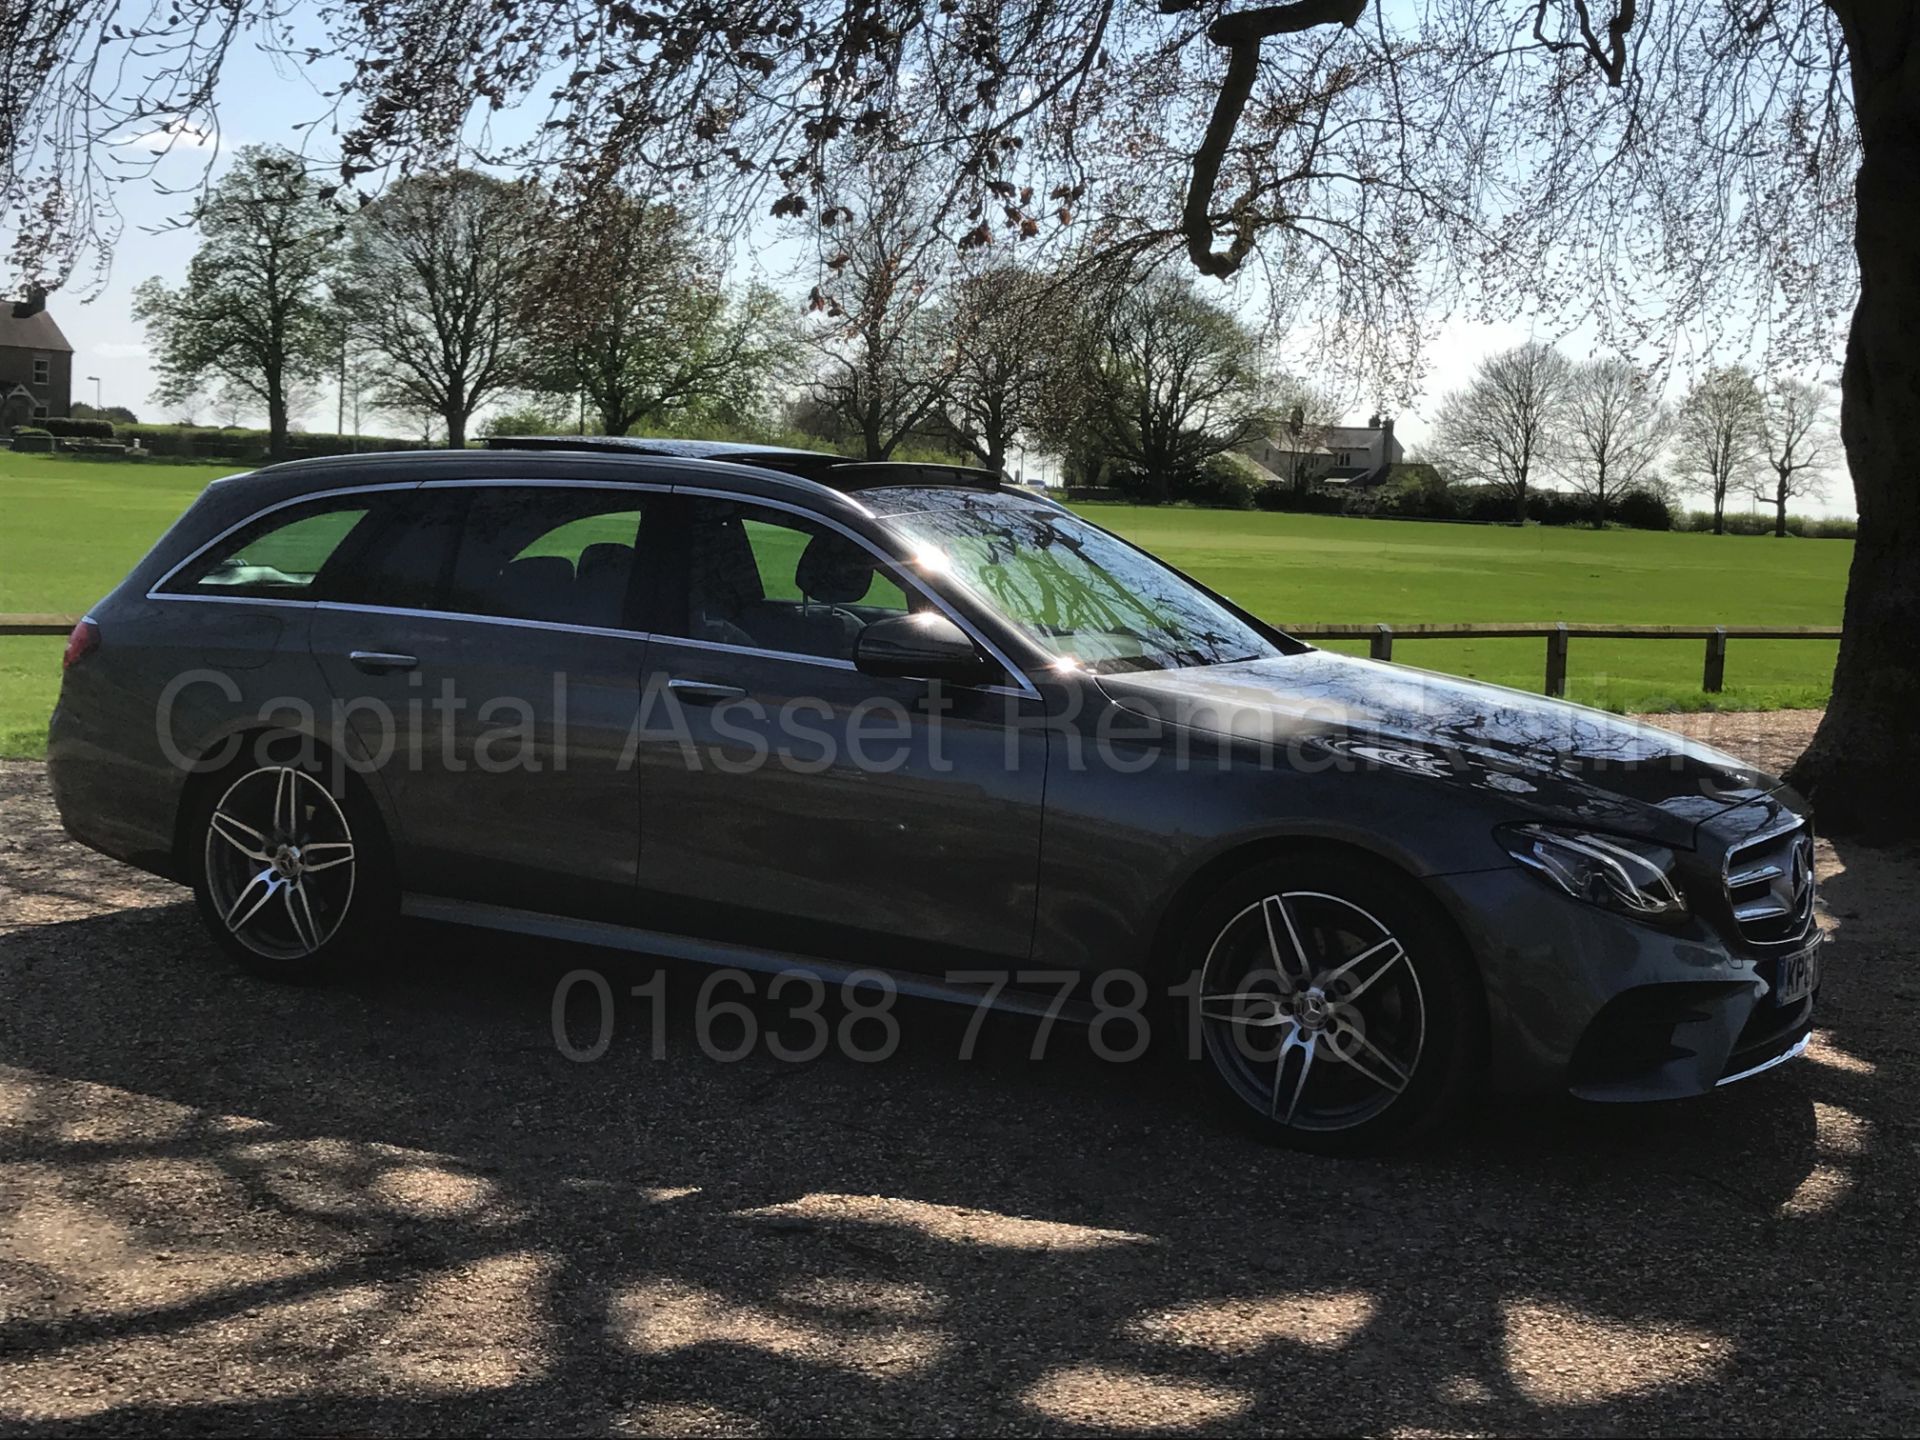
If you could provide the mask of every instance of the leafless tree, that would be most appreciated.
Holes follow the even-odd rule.
[[[1593,505],[1593,527],[1604,528],[1609,505],[1637,487],[1664,449],[1671,422],[1647,374],[1623,359],[1604,357],[1573,366],[1566,391],[1563,428],[1557,447],[1558,469],[1563,478]]]
[[[1433,444],[1450,479],[1490,485],[1512,499],[1516,523],[1525,522],[1530,486],[1544,468],[1564,420],[1573,367],[1554,346],[1536,340],[1490,356],[1479,365],[1467,385],[1444,398],[1435,421]]]
[[[1753,485],[1754,498],[1775,507],[1775,537],[1786,536],[1787,508],[1792,499],[1823,497],[1828,480],[1825,471],[1833,438],[1830,400],[1824,386],[1792,375],[1772,378],[1766,388],[1762,409],[1762,431],[1766,457],[1772,473]]]
[[[476,135],[483,158],[569,177],[582,194],[622,183],[695,192],[732,215],[803,215],[830,229],[845,218],[835,157],[855,145],[939,159],[949,239],[970,247],[1061,233],[1129,262],[1173,248],[1209,276],[1258,265],[1277,312],[1316,328],[1343,362],[1404,385],[1435,305],[1596,325],[1608,342],[1658,353],[1679,333],[1765,332],[1789,363],[1825,360],[1837,318],[1852,310],[1841,427],[1862,518],[1832,705],[1795,778],[1818,795],[1825,824],[1920,828],[1920,773],[1907,763],[1910,717],[1920,706],[1920,562],[1920,482],[1910,462],[1910,416],[1920,412],[1920,370],[1908,362],[1920,321],[1920,91],[1910,76],[1920,37],[1920,0],[1791,0],[1699,6],[1627,0],[1281,0],[1158,0],[953,0],[936,6],[813,0],[438,5],[430,0],[184,0],[164,7],[113,0],[55,0],[13,8],[14,33],[0,54],[0,191],[19,281],[57,284],[100,254],[115,232],[112,181],[170,142],[217,125],[217,80],[229,54],[252,43],[314,64],[341,141],[341,184],[355,191]],[[523,104],[546,112],[525,143],[489,146],[487,116]]]
[[[864,457],[886,460],[908,435],[938,414],[951,393],[955,377],[954,337],[941,303],[952,256],[936,225],[938,202],[915,167],[871,158],[862,178],[843,191],[856,203],[834,234],[837,246],[824,262],[824,277],[811,292],[817,394],[859,438]]]
[[[537,198],[526,185],[506,183],[470,170],[457,169],[408,177],[363,210],[352,228],[342,302],[351,307],[359,346],[380,404],[439,416],[451,447],[464,447],[470,417],[483,403],[528,382],[533,361],[522,310],[527,279],[535,263]]]
[[[950,310],[952,354],[951,378],[942,409],[949,429],[967,445],[987,469],[1004,472],[1008,453],[1016,438],[1035,423],[1055,362],[1054,351],[1071,320],[1066,311],[1071,291],[1057,278],[1005,260],[964,275],[954,286]]]
[[[1676,473],[1684,489],[1709,497],[1712,506],[1714,534],[1723,534],[1726,500],[1731,489],[1747,485],[1763,450],[1762,398],[1753,373],[1741,367],[1720,367],[1702,374],[1691,386],[1677,413],[1675,432]]]

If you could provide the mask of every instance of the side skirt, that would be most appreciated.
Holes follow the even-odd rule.
[[[614,924],[408,892],[402,896],[401,911],[407,917],[667,958],[718,968],[732,968],[766,974],[796,971],[816,976],[827,986],[840,986],[853,976],[883,976],[899,994],[914,998],[1042,1018],[1051,1013],[1056,1020],[1079,1025],[1091,1024],[1098,1011],[1090,1002],[1074,998],[1061,1002],[1053,995],[1016,990],[1011,982],[1021,969],[1007,966],[1009,984],[994,995],[984,986],[965,984],[924,974],[787,953]]]

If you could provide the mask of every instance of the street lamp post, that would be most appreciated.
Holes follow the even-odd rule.
[[[85,379],[90,381],[96,385],[96,400],[95,407],[96,413],[103,409],[101,402],[102,395],[101,388],[101,379],[97,376],[86,376]]]

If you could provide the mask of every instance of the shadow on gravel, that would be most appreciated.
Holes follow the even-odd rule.
[[[702,973],[670,967],[661,1021],[626,992],[656,967],[586,951],[504,944],[451,929],[409,928],[401,958],[351,986],[318,992],[271,988],[221,969],[186,903],[22,931],[0,940],[0,1162],[0,1412],[12,1433],[178,1432],[1179,1431],[1861,1432],[1920,1424],[1913,1314],[1913,1057],[1888,1011],[1914,983],[1846,926],[1828,951],[1827,1042],[1816,1059],[1696,1103],[1629,1111],[1493,1104],[1443,1143],[1411,1156],[1334,1163],[1268,1149],[1215,1122],[1177,1060],[1105,1065],[1064,1029],[1041,1064],[1027,1060],[1031,1024],[991,1023],[974,1060],[957,1060],[967,1016],[901,1001],[904,1043],[888,1061],[780,1063],[761,1045],[733,1064],[703,1054],[691,1022]],[[550,1034],[555,981],[577,965],[602,970],[618,1000],[612,1044],[596,1063],[569,1063]],[[1860,852],[1828,887],[1837,913],[1900,881],[1897,858]]]

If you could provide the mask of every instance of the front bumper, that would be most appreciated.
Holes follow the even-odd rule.
[[[1592,1101],[1643,1101],[1699,1095],[1792,1058],[1806,1048],[1816,996],[1782,1007],[1772,999],[1777,958],[1736,952],[1701,920],[1674,933],[1626,919],[1557,894],[1525,871],[1515,868],[1438,877],[1433,882],[1464,931],[1479,962],[1487,994],[1490,1026],[1490,1082],[1500,1091],[1567,1092]]]

